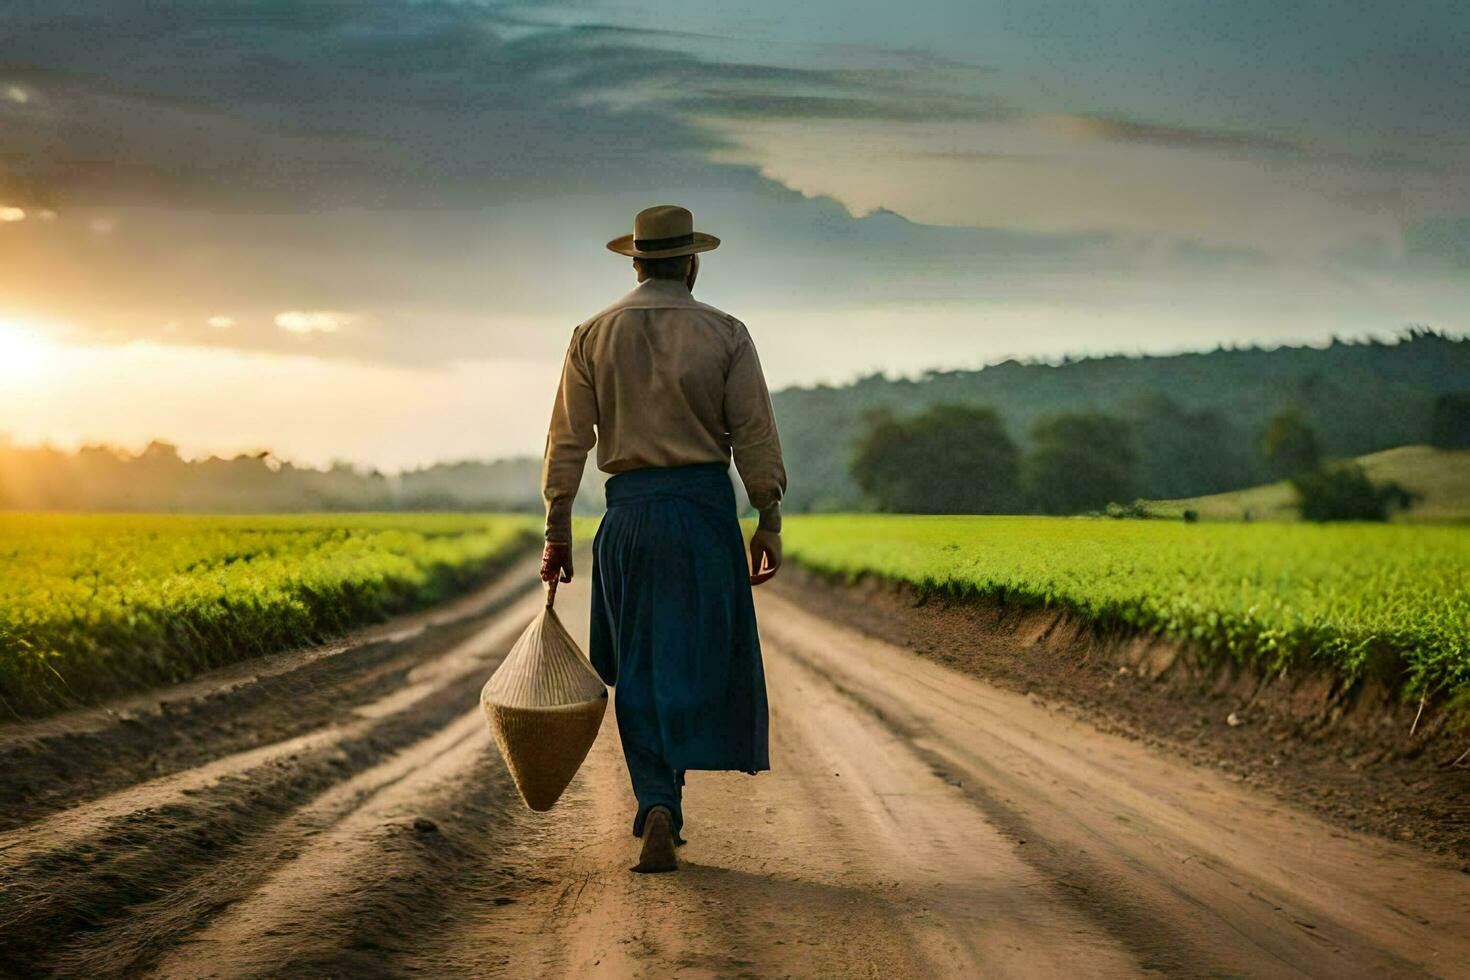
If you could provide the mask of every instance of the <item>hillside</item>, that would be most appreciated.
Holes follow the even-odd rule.
[[[1470,450],[1443,450],[1416,444],[1361,456],[1357,460],[1376,481],[1395,481],[1418,494],[1422,499],[1394,519],[1412,522],[1451,522],[1470,521]],[[1151,502],[1150,509],[1160,516],[1180,516],[1187,509],[1194,510],[1204,520],[1242,520],[1248,513],[1253,520],[1289,521],[1298,519],[1294,493],[1285,480],[1241,490],[1192,498]]]
[[[1165,356],[1104,357],[1054,364],[1008,361],[978,370],[932,372],[916,380],[870,376],[843,387],[790,388],[773,395],[791,475],[788,504],[792,511],[860,509],[864,502],[848,474],[849,454],[867,413],[879,408],[910,415],[932,404],[947,402],[994,407],[1014,438],[1023,444],[1035,420],[1056,412],[1094,410],[1129,417],[1155,411],[1149,403],[1164,403],[1186,412],[1209,413],[1224,432],[1217,438],[1171,446],[1153,431],[1139,441],[1141,495],[1156,498],[1194,496],[1267,482],[1258,454],[1259,437],[1270,418],[1287,406],[1300,406],[1330,455],[1352,457],[1426,441],[1433,398],[1466,387],[1470,374],[1470,342],[1430,332],[1410,331],[1394,344],[1333,342],[1330,346],[1226,350]],[[1172,481],[1173,467],[1159,454],[1166,450],[1208,455],[1213,464],[1210,474],[1190,484]]]

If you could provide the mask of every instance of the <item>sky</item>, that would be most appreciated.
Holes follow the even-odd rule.
[[[724,245],[706,256],[696,294],[748,323],[773,387],[981,365],[1007,358],[1206,349],[1222,343],[1314,343],[1423,325],[1462,334],[1470,323],[1470,7],[1459,0],[1414,0],[1398,5],[1348,0],[966,0],[873,4],[834,0],[588,0],[571,3],[235,0],[0,2],[0,431],[21,442],[142,444],[163,437],[190,455],[266,449],[309,464],[345,459],[386,469],[540,451],[562,354],[573,327],[634,285],[628,262],[604,249],[650,203],[683,203]]]

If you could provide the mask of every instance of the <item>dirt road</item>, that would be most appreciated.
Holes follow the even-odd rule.
[[[759,602],[771,694],[774,771],[763,775],[690,774],[684,871],[674,876],[632,876],[631,802],[611,716],[583,771],[554,812],[533,815],[518,802],[476,710],[478,688],[540,601],[526,568],[451,609],[368,633],[327,650],[281,657],[117,709],[0,730],[0,784],[8,809],[0,839],[0,973],[96,976],[789,976],[806,977],[1061,976],[1470,976],[1470,874],[1407,847],[1340,831],[1225,778],[1096,729],[1036,700],[997,689],[825,620],[791,598],[765,592]],[[570,625],[586,620],[585,577],[562,591],[558,605]]]

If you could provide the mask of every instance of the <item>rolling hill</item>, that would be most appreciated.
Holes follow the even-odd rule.
[[[1422,445],[1412,445],[1361,456],[1357,460],[1375,481],[1395,481],[1418,494],[1421,499],[1394,519],[1411,522],[1453,522],[1470,521],[1470,450],[1444,450]],[[1298,519],[1294,492],[1284,480],[1240,490],[1191,498],[1150,502],[1149,510],[1159,516],[1180,517],[1185,510],[1194,510],[1203,520],[1243,520],[1248,513],[1252,520],[1289,521]]]

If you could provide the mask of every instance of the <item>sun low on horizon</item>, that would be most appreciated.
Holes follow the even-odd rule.
[[[17,321],[0,318],[0,375],[10,384],[38,384],[50,377],[60,357],[60,350],[41,330]]]

